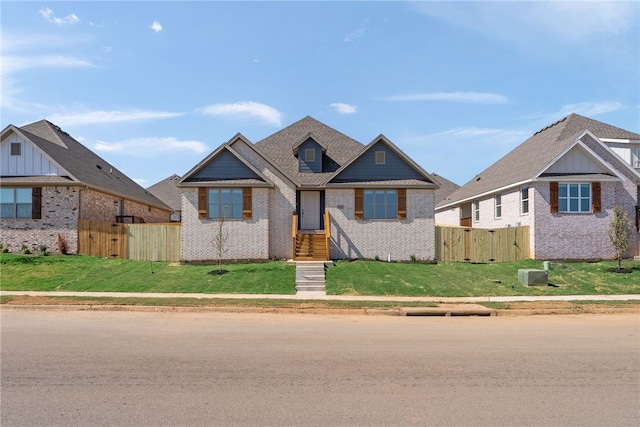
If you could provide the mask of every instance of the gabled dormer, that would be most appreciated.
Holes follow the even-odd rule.
[[[298,159],[298,172],[303,173],[319,173],[323,172],[323,156],[326,152],[327,148],[325,144],[319,142],[310,134],[308,134],[297,143],[293,145],[293,153]]]

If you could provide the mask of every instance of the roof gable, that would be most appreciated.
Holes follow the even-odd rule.
[[[0,151],[0,170],[3,177],[11,176],[14,177],[18,176],[23,177],[34,176],[64,177],[73,181],[78,181],[77,179],[37,145],[31,141],[27,135],[18,128],[10,124],[2,133]],[[12,145],[16,143],[20,144],[19,153],[16,157],[12,152]]]
[[[230,144],[236,139],[245,137],[238,135],[231,141],[221,145],[202,161],[188,172],[185,175],[178,183],[178,186],[227,185],[258,186],[267,186],[272,187],[273,185],[266,177],[231,147]]]
[[[557,177],[577,175],[599,174],[617,176],[617,173],[603,162],[594,152],[589,149],[577,138],[574,144],[567,148],[558,158],[554,160],[539,174],[534,178],[543,177]]]
[[[289,179],[299,186],[319,186],[337,170],[342,165],[348,161],[362,149],[363,145],[357,141],[322,123],[308,116],[256,143],[254,147],[271,163]],[[325,149],[322,159],[322,172],[316,173],[310,173],[300,172],[299,165],[294,149],[306,142],[310,137]]]
[[[438,188],[437,181],[425,171],[383,135],[380,135],[375,139],[335,173],[335,175],[328,180],[327,184],[363,183],[368,182],[374,185],[381,181],[403,181],[404,184],[427,185],[433,188]]]
[[[20,133],[62,168],[69,173],[70,177],[75,181],[114,195],[136,201],[165,210],[170,211],[169,207],[123,173],[90,150],[54,124],[46,120],[41,120],[19,128]]]
[[[614,138],[633,139],[640,138],[640,135],[591,119],[576,114],[572,114],[540,130],[450,195],[437,205],[438,209],[452,206],[495,191],[528,182],[536,178],[563,154],[587,131],[591,133],[598,138]]]

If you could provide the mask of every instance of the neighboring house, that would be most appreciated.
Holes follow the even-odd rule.
[[[180,176],[173,174],[167,178],[147,188],[148,191],[172,209],[170,220],[173,222],[181,222],[181,202],[182,192],[176,185],[180,180]]]
[[[171,209],[146,190],[56,126],[45,119],[22,127],[9,125],[2,131],[0,143],[0,226],[1,230],[0,243],[12,251],[19,251],[23,244],[31,250],[45,244],[50,251],[62,250],[68,253],[78,253],[78,219],[119,222],[168,222]]]
[[[454,183],[439,175],[432,173],[431,175],[437,182],[440,186],[435,192],[435,200],[436,206],[454,192],[460,188],[460,185]]]
[[[638,208],[640,193],[640,135],[572,113],[563,119],[541,130],[438,204],[436,208],[436,223],[444,225],[457,225],[469,227],[492,228],[526,225],[530,226],[530,255],[536,259],[586,259],[609,258],[614,255],[607,232],[616,205],[622,206],[636,226],[629,245],[629,255],[636,256],[640,254],[640,236],[638,232]]]
[[[254,144],[239,133],[213,152],[186,174],[178,184],[182,191],[183,258],[187,260],[208,260],[217,258],[215,240],[217,236],[226,235],[223,257],[227,259],[317,259],[374,258],[400,260],[435,258],[434,192],[438,188],[437,181],[382,135],[365,145],[310,117],[305,118]],[[222,215],[225,219],[221,233],[218,224]]]

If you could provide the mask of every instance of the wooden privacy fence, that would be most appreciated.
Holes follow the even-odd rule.
[[[179,261],[181,257],[181,223],[168,223],[126,224],[80,219],[78,225],[78,253],[104,258],[115,258],[137,260],[162,261]]]
[[[441,261],[481,263],[518,261],[530,258],[529,233],[529,226],[514,227],[495,229],[487,229],[445,226],[436,226],[436,258]]]

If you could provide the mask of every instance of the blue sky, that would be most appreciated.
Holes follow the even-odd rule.
[[[425,169],[462,185],[540,129],[573,112],[640,133],[640,38],[638,2],[376,2],[210,1],[184,2],[65,2],[1,1],[1,125],[21,125],[48,118],[146,188],[174,173],[181,175],[239,131],[254,143],[308,115],[367,145],[382,133]]]

